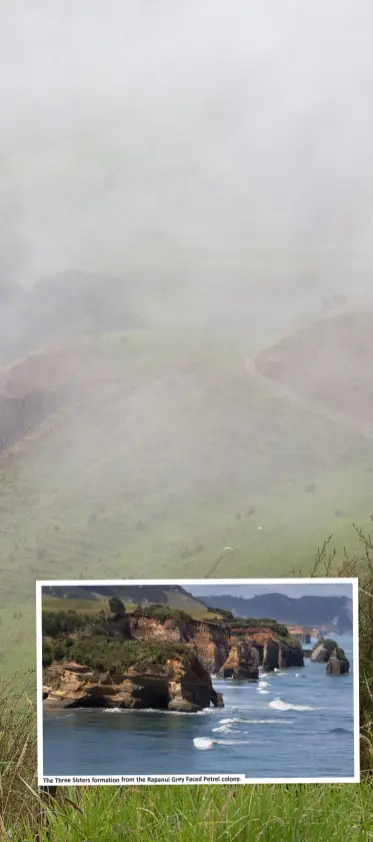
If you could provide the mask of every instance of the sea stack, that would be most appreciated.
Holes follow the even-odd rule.
[[[348,674],[350,665],[343,649],[339,647],[336,641],[327,639],[317,644],[312,651],[311,656],[311,661],[316,662],[326,663],[326,672],[331,675],[343,675]]]

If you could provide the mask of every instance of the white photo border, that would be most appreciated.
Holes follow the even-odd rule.
[[[86,786],[105,785],[186,785],[195,784],[200,785],[233,784],[327,784],[360,783],[360,733],[359,710],[359,644],[358,607],[358,578],[311,578],[277,578],[251,579],[243,578],[209,579],[184,578],[170,579],[94,579],[40,580],[36,581],[36,626],[37,720],[38,786],[43,787],[51,785],[67,786],[78,785],[77,780]],[[246,778],[241,775],[185,775],[160,776],[156,775],[132,776],[43,776],[43,705],[42,692],[43,680],[42,657],[42,590],[46,587],[149,586],[165,585],[186,587],[199,585],[218,586],[319,585],[348,584],[352,586],[353,614],[353,659],[354,663],[353,678],[354,736],[354,775],[349,777],[288,778]]]

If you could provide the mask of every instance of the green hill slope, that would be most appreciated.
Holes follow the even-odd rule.
[[[195,619],[200,618],[208,613],[208,609],[202,600],[194,597],[183,588],[177,585],[173,586],[151,585],[126,585],[112,586],[108,585],[102,586],[97,585],[93,587],[86,586],[82,587],[66,586],[44,586],[43,591],[43,606],[48,610],[56,611],[70,609],[79,610],[85,612],[89,611],[94,613],[100,611],[104,605],[108,606],[108,602],[111,596],[115,596],[123,601],[128,612],[140,605],[154,604],[167,606],[172,609],[184,611]]]
[[[354,313],[346,312],[318,322],[306,330],[300,330],[285,337],[280,341],[257,355],[255,362],[257,372],[279,386],[308,401],[315,402],[339,416],[356,424],[357,429],[365,429],[373,436],[373,379],[371,362],[373,354],[373,312]]]
[[[248,373],[244,360],[260,349],[251,338],[223,332],[165,333],[135,332],[103,335],[36,355],[0,373],[0,427],[4,420],[3,408],[17,399],[22,423],[13,425],[12,446],[4,446],[0,459],[0,525],[2,653],[8,650],[7,626],[22,602],[16,635],[18,652],[32,616],[35,578],[124,578],[194,576],[265,576],[286,574],[294,566],[308,570],[316,548],[332,530],[338,547],[354,542],[353,521],[366,525],[373,507],[373,480],[370,439],[342,419],[338,423],[309,401],[291,401],[267,380]],[[46,394],[41,411],[25,429],[22,411],[32,395]]]

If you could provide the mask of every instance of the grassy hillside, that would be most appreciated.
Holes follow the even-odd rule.
[[[373,480],[370,439],[341,418],[338,423],[310,400],[293,402],[270,382],[248,371],[245,362],[263,347],[256,338],[222,331],[181,333],[132,332],[85,338],[69,347],[32,355],[27,362],[3,370],[0,382],[0,424],[9,401],[41,393],[51,396],[53,407],[32,421],[26,432],[21,424],[0,456],[1,655],[7,659],[16,651],[20,663],[29,663],[33,628],[35,578],[222,576],[257,576],[286,575],[294,567],[308,571],[315,549],[333,531],[333,542],[341,551],[345,543],[353,552],[356,542],[352,521],[366,527],[373,507]]]
[[[320,320],[306,330],[298,330],[258,354],[255,361],[258,373],[267,378],[274,384],[288,390],[304,400],[315,402],[334,413],[337,420],[341,417],[355,424],[357,431],[365,428],[369,436],[373,434],[372,420],[373,414],[373,391],[371,363],[373,352],[373,312],[356,313],[344,312],[333,317]]]
[[[198,620],[204,617],[212,618],[216,616],[223,616],[218,612],[210,612],[202,602],[188,594],[172,590],[164,590],[162,599],[157,592],[152,595],[150,586],[146,591],[150,604],[163,605],[170,609],[187,613],[194,619]],[[109,613],[109,596],[100,595],[100,599],[80,598],[70,597],[66,588],[67,597],[61,597],[47,593],[43,590],[43,610],[56,612],[70,610],[83,614],[97,614],[103,610]],[[123,602],[128,613],[133,612],[137,606],[136,598],[128,599],[129,593],[137,593],[139,589],[135,588],[134,591],[120,587],[115,589],[115,593]]]

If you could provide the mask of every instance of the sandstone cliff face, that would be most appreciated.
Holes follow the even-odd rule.
[[[181,621],[177,625],[171,620],[167,620],[163,623],[153,618],[132,616],[128,614],[126,619],[128,626],[128,630],[130,637],[136,640],[156,641],[183,642],[186,636],[186,623]]]
[[[144,709],[148,708],[190,712],[196,712],[211,705],[223,707],[223,698],[213,689],[210,675],[196,656],[185,663],[180,660],[169,660],[164,668],[154,671],[150,669],[140,672],[130,667],[126,674],[104,673],[100,674],[86,666],[73,662],[54,663],[43,671],[43,697],[45,706],[64,708],[89,707],[135,709]]]
[[[219,672],[219,677],[226,678],[244,679],[251,680],[257,680],[259,675],[259,653],[245,639],[241,639],[237,637],[234,637],[229,639],[229,654]]]
[[[311,633],[303,630],[302,627],[298,626],[287,625],[288,630],[290,634],[294,635],[301,643],[310,644],[311,640]]]
[[[77,707],[119,707],[132,709],[153,708],[195,712],[211,705],[223,706],[222,697],[213,689],[210,675],[241,680],[258,680],[260,666],[269,671],[278,668],[304,666],[302,648],[299,641],[273,628],[259,627],[243,621],[197,621],[186,615],[168,615],[161,607],[156,616],[137,611],[121,616],[102,617],[98,623],[69,621],[69,626],[62,617],[60,632],[51,623],[48,627],[54,637],[44,637],[45,655],[49,650],[49,657],[45,659],[43,697],[47,706]],[[160,660],[153,667],[155,651],[162,654]],[[112,663],[111,672],[102,672],[103,665]],[[97,664],[97,670],[88,667],[85,658],[88,650],[88,663]],[[66,637],[70,638],[71,647],[66,647]],[[92,646],[92,638],[97,638],[97,647]],[[110,659],[113,650],[116,656]]]
[[[203,663],[212,674],[217,674],[228,657],[229,651],[229,644],[227,635],[223,629],[207,623],[197,623],[193,637],[193,642]]]
[[[231,647],[235,648],[238,640],[243,641],[245,645],[240,654],[232,654],[232,664],[236,658],[241,661],[242,673],[244,660],[249,678],[254,678],[257,667],[261,666],[268,671],[278,668],[297,667],[304,666],[303,653],[301,645],[292,645],[278,642],[271,629],[238,627],[231,631],[208,621],[180,620],[176,623],[171,619],[162,623],[154,618],[127,615],[118,621],[109,620],[111,631],[115,634],[125,634],[134,639],[150,641],[164,641],[188,643],[195,647],[202,662],[212,674],[219,674],[229,657]]]
[[[304,663],[303,651],[299,642],[290,642],[286,643],[285,639],[277,639],[276,635],[265,629],[254,629],[249,632],[243,629],[242,632],[243,637],[249,647],[250,657],[256,659],[258,666],[262,666],[264,670],[269,671],[280,668],[303,667]]]
[[[124,635],[136,640],[155,641],[164,641],[186,643],[193,645],[197,650],[200,658],[206,667],[211,673],[216,674],[228,656],[229,650],[228,639],[224,629],[211,623],[192,620],[180,620],[176,623],[171,619],[161,623],[158,619],[129,614],[117,620],[109,618],[108,623],[111,633]]]
[[[304,656],[303,652],[301,648],[297,649],[292,647],[288,647],[280,644],[279,648],[278,663],[278,668],[297,667],[304,667]]]

